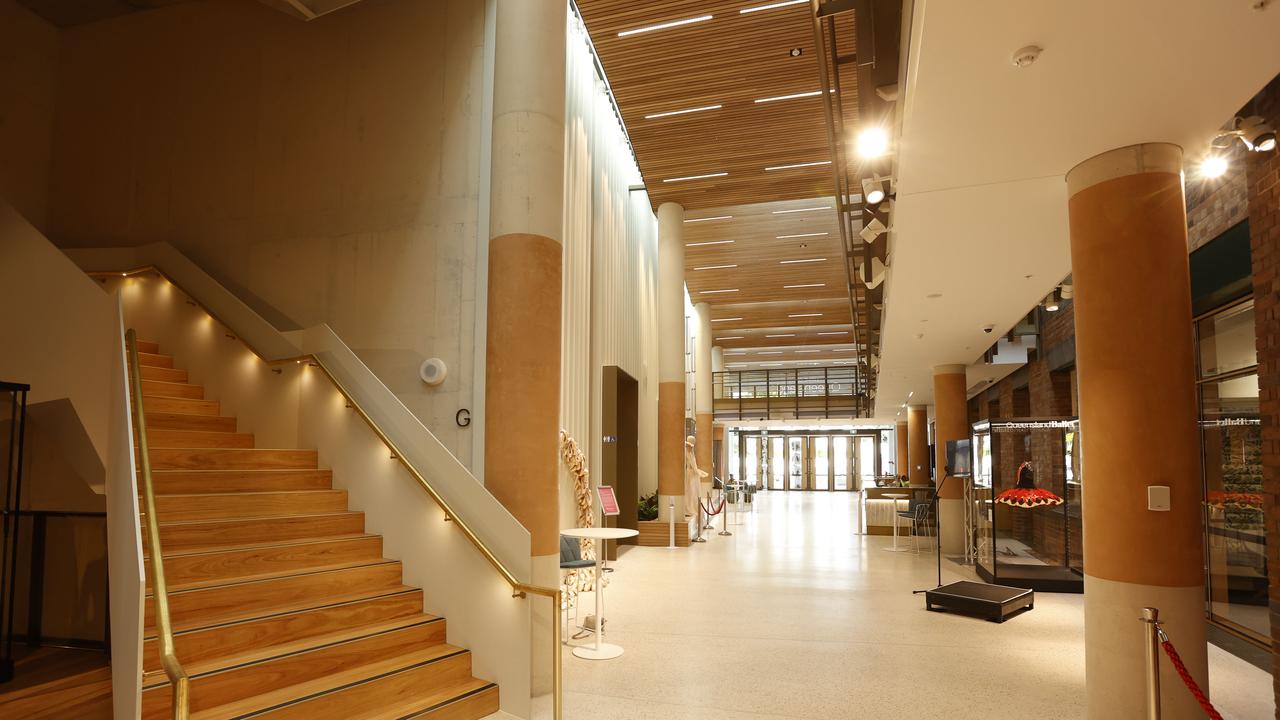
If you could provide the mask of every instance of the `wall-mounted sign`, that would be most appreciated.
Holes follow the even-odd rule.
[[[609,486],[599,486],[597,489],[603,516],[618,516],[620,512],[619,505],[613,487]]]
[[[471,417],[469,409],[463,408],[464,409],[459,409],[455,415],[455,422],[460,427],[468,427],[471,423]]]
[[[616,444],[619,438],[615,435],[604,435],[602,439],[603,444]]]

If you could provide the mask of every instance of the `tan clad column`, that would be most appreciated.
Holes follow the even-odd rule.
[[[909,473],[908,449],[909,442],[908,435],[908,423],[905,421],[900,421],[896,423],[895,445],[896,451],[895,476],[900,477]]]
[[[563,0],[497,0],[493,102],[488,284],[485,424],[485,486],[531,532],[532,582],[551,587],[558,586],[558,440],[560,393],[562,238],[566,26]],[[553,617],[546,601],[530,603],[535,621],[531,652],[534,659],[533,692],[537,695],[551,690],[547,649]]]
[[[907,459],[909,484],[916,486],[930,486],[928,451],[928,424],[927,405],[910,405],[908,409],[907,432]]]
[[[658,470],[659,520],[666,522],[669,517],[669,506],[674,503],[677,526],[684,520],[684,450],[686,398],[684,354],[684,246],[682,236],[684,209],[679,204],[667,202],[658,207],[658,328],[659,342]],[[687,532],[687,528],[676,527],[677,533]]]
[[[945,469],[948,464],[946,453],[946,441],[968,438],[965,365],[939,365],[934,368],[934,385],[936,477],[940,486],[938,510],[942,550],[944,554],[959,555],[964,553],[964,526],[963,481],[955,478],[947,479]]]
[[[1181,179],[1182,153],[1179,147],[1161,143],[1124,147],[1094,156],[1066,174],[1075,299],[1077,369],[1085,491],[1083,495],[1087,717],[1094,719],[1144,718],[1142,632],[1137,619],[1143,606],[1157,607],[1185,662],[1207,692],[1199,465],[1187,242],[1187,223]],[[1205,717],[1190,694],[1162,657],[1163,718],[1177,720]],[[1148,510],[1147,486],[1169,486],[1171,499],[1169,511]]]
[[[695,455],[700,469],[710,473],[702,482],[702,493],[704,497],[712,485],[713,459],[713,397],[712,376],[713,378],[711,312],[709,303],[698,303],[695,307],[696,320],[695,365],[695,410],[696,436]]]

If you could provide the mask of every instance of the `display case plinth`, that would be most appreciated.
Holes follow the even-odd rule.
[[[1028,589],[967,581],[959,581],[924,592],[928,611],[950,611],[982,618],[999,623],[1017,613],[1034,608],[1034,591]]]

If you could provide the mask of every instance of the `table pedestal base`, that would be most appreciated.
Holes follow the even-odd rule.
[[[606,660],[616,658],[623,654],[624,650],[621,646],[605,643],[601,643],[598,648],[594,645],[574,647],[573,655],[580,658],[591,660]]]

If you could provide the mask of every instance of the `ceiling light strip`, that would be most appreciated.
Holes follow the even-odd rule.
[[[811,288],[824,287],[827,285],[824,283],[811,283],[809,284],[805,284],[783,285],[784,289],[790,289]]]
[[[779,261],[779,264],[804,264],[822,262],[828,261],[826,257],[822,258],[814,258],[790,260]]]
[[[646,119],[656,119],[721,109],[724,106],[721,104],[712,105],[651,114],[643,116]]]
[[[686,219],[682,222],[687,223],[694,223],[711,221],[728,220],[732,219],[733,215],[723,215],[721,216],[715,216],[702,218]]]
[[[730,317],[728,318],[713,318],[710,322],[721,322],[740,321],[744,319],[741,317]]]
[[[831,165],[831,160],[826,160],[824,161],[815,161],[777,166],[765,167],[764,171],[775,171],[795,169]]]
[[[789,314],[788,317],[791,318],[820,317],[824,314],[822,313],[797,313],[795,314]]]
[[[813,233],[790,234],[779,236],[775,236],[775,239],[788,239],[812,237],[828,236],[829,232],[817,232]]]
[[[731,293],[735,293],[741,291],[735,288],[733,289],[724,289],[706,290],[698,291],[702,294],[716,294]]]
[[[794,337],[797,335],[793,333],[788,333],[784,334],[768,334],[764,337],[769,338],[781,338]]]
[[[723,336],[715,338],[717,341],[738,340],[745,339],[745,336]]]
[[[828,336],[841,335],[845,335],[849,334],[849,331],[824,331],[817,334],[819,335]]]
[[[723,269],[729,269],[736,268],[739,266],[736,264],[727,264],[723,265],[703,266],[694,268],[695,271],[701,271]]]
[[[776,2],[764,5],[746,8],[739,11],[739,14],[747,14],[806,3],[810,2],[810,0],[787,0],[780,2]]]
[[[734,240],[719,240],[715,241],[707,241],[691,243],[686,243],[686,247],[695,247],[716,245],[731,244],[735,242]]]
[[[754,100],[753,102],[758,104],[810,97],[816,97],[822,94],[822,90],[815,90],[815,91],[791,94],[764,98]]]
[[[705,15],[642,27],[624,31],[618,32],[618,37],[625,37],[665,29],[673,28],[710,20],[714,17],[711,15]]]
[[[831,210],[832,206],[820,206],[792,209],[780,210],[772,211],[772,214],[785,214],[816,211]]]
[[[689,181],[727,176],[729,172],[717,172],[715,173],[709,173],[705,174],[664,179],[663,182],[667,183]]]

